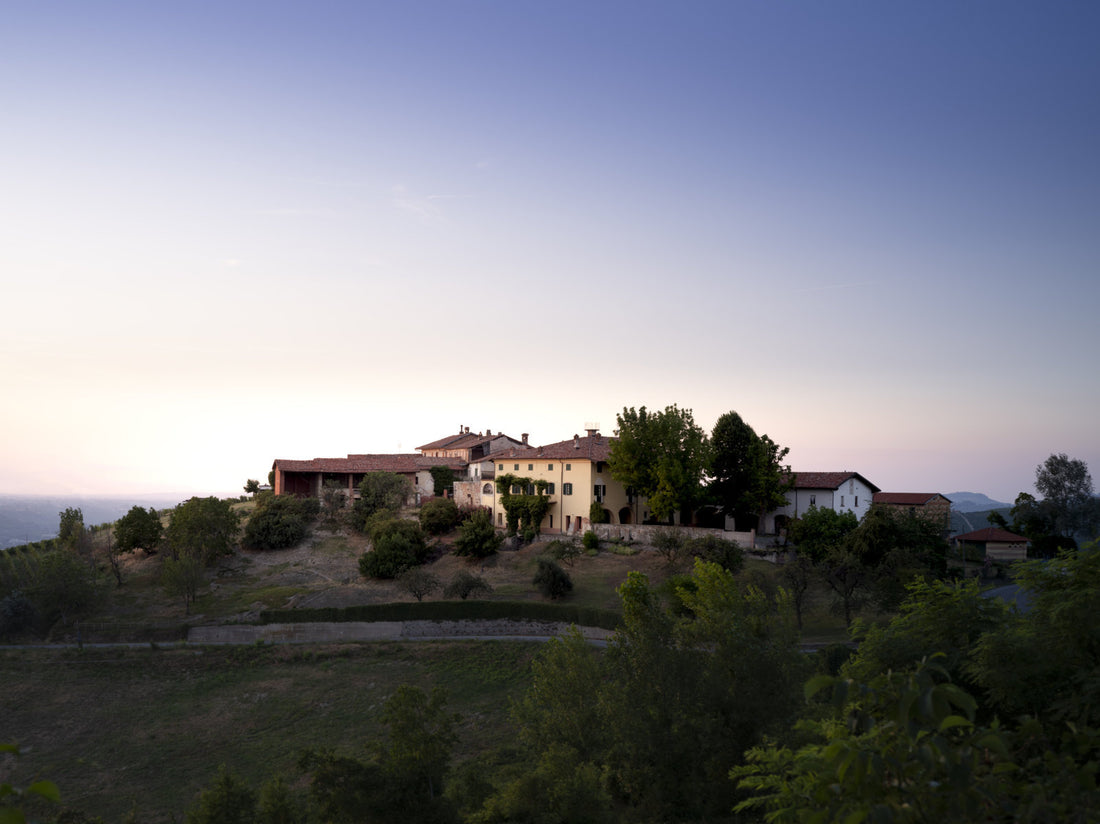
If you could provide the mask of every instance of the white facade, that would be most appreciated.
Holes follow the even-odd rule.
[[[860,521],[871,508],[873,494],[879,489],[856,473],[795,473],[802,475],[795,487],[786,493],[787,505],[768,514],[765,518],[762,531],[773,534],[777,533],[776,518],[791,520],[805,514],[810,507],[821,509],[831,509],[839,513],[853,512]]]

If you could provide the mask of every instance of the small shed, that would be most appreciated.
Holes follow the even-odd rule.
[[[967,550],[972,548],[979,551],[983,556],[994,561],[1008,562],[1027,559],[1027,538],[997,527],[988,527],[979,530],[955,536],[953,540],[956,546],[964,556]]]

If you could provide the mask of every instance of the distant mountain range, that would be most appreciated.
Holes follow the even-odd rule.
[[[135,505],[160,508],[173,507],[188,496],[179,494],[118,496],[28,496],[0,494],[0,550],[57,536],[59,525],[59,513],[69,507],[81,508],[86,527],[117,521]]]
[[[996,509],[1011,508],[1014,504],[995,501],[982,493],[966,492],[953,492],[945,495],[952,503],[952,510],[965,513],[976,512],[984,512]]]

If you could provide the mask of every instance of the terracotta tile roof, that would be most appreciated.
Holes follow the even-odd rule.
[[[1028,542],[1027,538],[1010,532],[1004,529],[995,527],[988,527],[974,531],[954,536],[954,540],[958,541],[979,542],[994,542],[1013,543]]]
[[[610,453],[610,445],[616,439],[597,434],[593,436],[576,436],[570,439],[538,447],[507,449],[492,454],[484,459],[499,462],[541,460],[567,461],[572,460],[607,461]]]
[[[951,500],[938,493],[910,493],[888,492],[876,492],[873,496],[873,503],[889,504],[907,506],[922,506],[929,502],[935,498],[940,497],[949,504]]]
[[[442,449],[464,449],[490,442],[499,438],[506,438],[518,442],[518,439],[512,438],[501,432],[490,434],[475,433],[471,432],[452,435],[415,448],[419,451]]]
[[[858,479],[871,489],[873,493],[877,493],[880,489],[858,473],[849,471],[837,472],[804,472],[800,471],[794,473],[794,489],[821,489],[836,490],[844,483],[852,478]]]
[[[433,458],[414,453],[405,454],[352,454],[344,458],[317,458],[309,460],[296,460],[276,459],[272,468],[287,472],[361,473],[381,471],[409,474],[436,466],[447,466],[457,470],[466,467],[466,462],[456,458]]]

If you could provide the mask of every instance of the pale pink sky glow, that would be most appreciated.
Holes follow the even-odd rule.
[[[547,443],[567,438],[594,419],[609,434],[623,406],[687,406],[705,429],[729,409],[786,446],[795,470],[856,470],[887,491],[979,491],[1006,502],[1032,487],[1035,465],[1059,451],[1100,467],[1097,310],[1100,306],[1100,53],[1100,6],[1073,3],[933,2],[910,7],[854,3],[504,4],[465,0],[413,4],[232,2],[223,6],[63,2],[8,10],[0,35],[0,103],[7,125],[0,139],[0,493],[238,492],[247,477],[265,478],[272,460],[412,449],[467,424]]]

